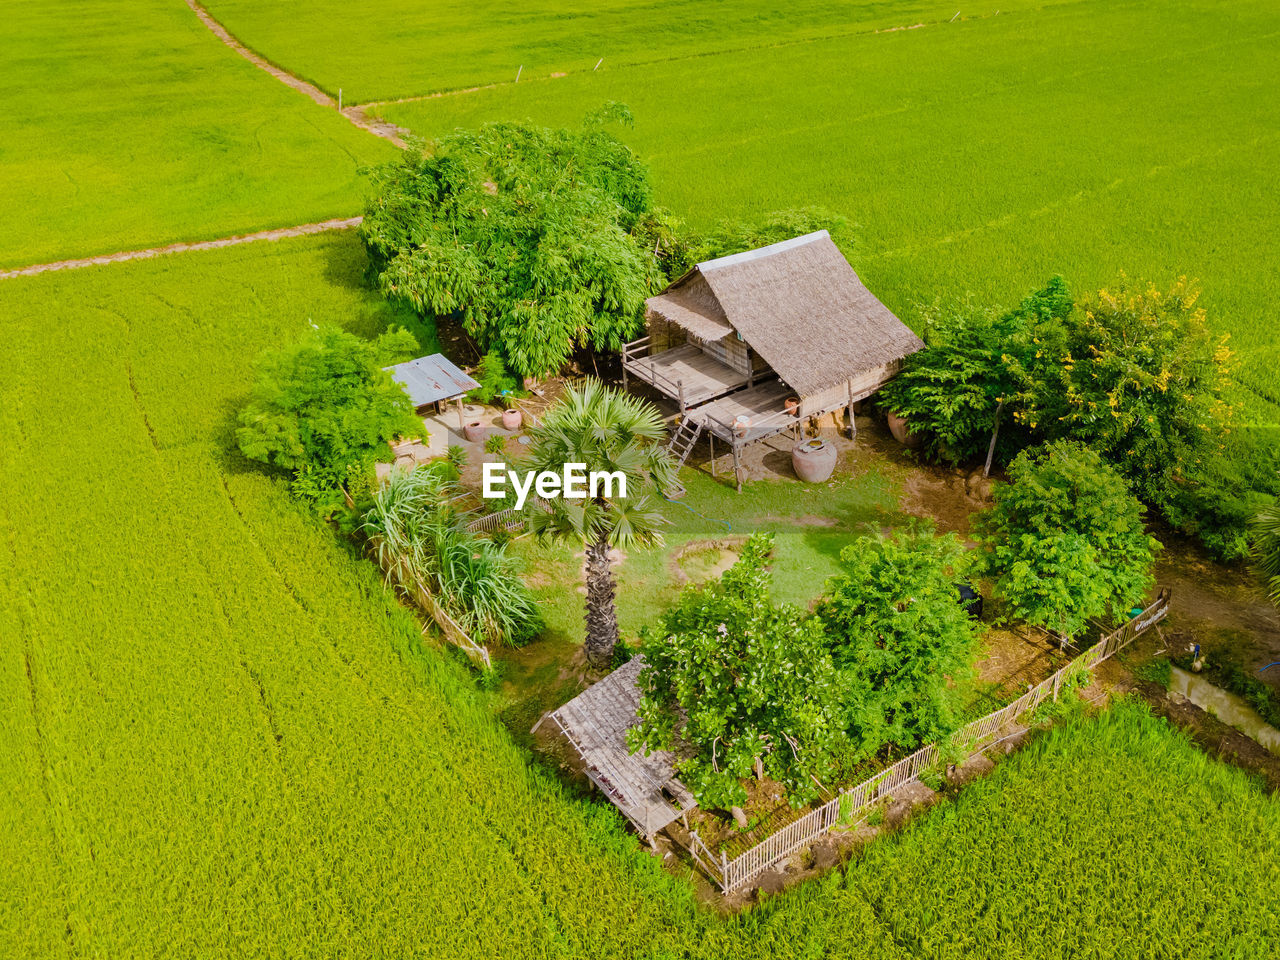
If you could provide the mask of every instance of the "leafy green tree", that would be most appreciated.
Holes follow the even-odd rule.
[[[815,613],[822,621],[834,663],[844,679],[848,731],[857,753],[869,756],[887,742],[908,749],[944,738],[960,726],[963,701],[972,680],[979,631],[960,603],[956,583],[966,564],[965,551],[954,533],[943,536],[918,530],[896,532],[891,536],[861,537],[841,552],[841,573],[829,579]]]
[[[794,806],[814,798],[819,780],[830,770],[832,757],[843,742],[841,698],[838,677],[826,647],[820,622],[794,607],[774,604],[769,597],[770,578],[764,564],[772,548],[772,538],[758,533],[749,540],[736,564],[715,581],[686,588],[674,606],[661,616],[655,629],[644,632],[642,648],[646,663],[638,680],[643,694],[638,711],[639,724],[629,735],[633,750],[688,748],[694,752],[679,764],[680,776],[704,807],[726,809],[747,802],[742,781],[758,771],[784,784]]]
[[[422,436],[423,426],[405,392],[383,368],[413,354],[417,341],[403,329],[393,328],[372,342],[331,327],[317,328],[296,345],[264,351],[256,363],[257,379],[249,402],[240,413],[236,439],[243,455],[290,472],[295,494],[324,507],[333,507],[342,486],[371,472],[373,463],[389,452],[388,443],[398,437]]]
[[[1276,501],[1260,511],[1255,520],[1253,532],[1252,555],[1258,571],[1263,576],[1270,600],[1280,607],[1280,501]]]
[[[360,230],[381,288],[389,296],[406,300],[422,313],[438,316],[456,314],[485,351],[499,351],[513,373],[537,377],[558,371],[578,344],[614,350],[641,327],[645,298],[665,285],[663,236],[670,241],[671,225],[654,209],[647,171],[630,149],[604,130],[607,121],[631,122],[627,108],[611,102],[576,129],[550,129],[524,124],[496,123],[444,137],[429,148],[407,149],[397,161],[373,170],[373,192]]]
[[[1074,442],[1061,441],[1022,452],[1009,467],[1010,483],[997,485],[992,507],[974,519],[982,547],[985,569],[995,580],[995,594],[1006,601],[1014,615],[1068,638],[1079,632],[1090,618],[1110,614],[1115,617],[1141,601],[1153,582],[1151,569],[1159,543],[1145,533],[1142,506],[1122,477],[1093,450]]]
[[[1219,447],[1220,433],[1229,427],[1231,409],[1221,395],[1231,356],[1224,339],[1209,332],[1205,311],[1197,305],[1199,290],[1182,279],[1165,293],[1150,285],[1140,288],[1122,280],[1115,291],[1103,290],[1081,302],[1064,317],[1051,317],[1033,326],[1034,353],[1011,366],[1020,383],[1018,419],[1045,440],[1070,439],[1085,442],[1116,466],[1145,501],[1163,511],[1169,508],[1190,470]]]
[[[1002,314],[968,305],[935,308],[925,319],[926,348],[906,358],[901,373],[882,387],[878,396],[888,409],[909,421],[912,431],[923,437],[925,457],[958,464],[986,454],[993,435],[997,437],[996,462],[1005,462],[1030,442],[1029,432],[1015,421],[1018,358],[1034,352],[1029,328],[1035,324],[1060,321],[1073,307],[1065,282],[1057,276],[1024,299],[1015,309]]]
[[[663,444],[666,435],[661,416],[651,404],[590,379],[581,387],[570,388],[531,430],[531,454],[522,464],[533,471],[562,472],[566,464],[583,464],[588,473],[620,474],[625,483],[600,484],[595,495],[582,498],[557,497],[547,502],[547,509],[530,508],[529,527],[536,537],[584,546],[586,555],[586,656],[593,668],[609,666],[618,637],[615,597],[616,588],[608,554],[612,547],[624,549],[660,542],[660,526],[667,521],[653,505],[649,491],[667,488],[674,478],[674,466]]]

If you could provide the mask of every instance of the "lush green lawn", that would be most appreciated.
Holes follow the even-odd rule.
[[[591,71],[603,57],[602,72],[626,64],[644,63],[649,74],[667,70],[666,61],[729,49],[757,48],[809,38],[947,21],[959,12],[967,18],[1044,5],[1040,0],[984,0],[961,8],[944,0],[858,0],[837,4],[829,0],[750,0],[702,0],[695,4],[673,0],[605,0],[591,5],[559,0],[535,0],[518,4],[489,0],[437,0],[428,6],[414,0],[379,0],[371,4],[354,4],[340,0],[312,0],[302,18],[291,0],[213,0],[205,5],[242,42],[335,95],[340,87],[349,103],[393,99],[482,84],[514,82],[519,70],[521,82],[558,73]]]
[[[919,316],[919,304],[972,293],[981,300],[1008,303],[1056,272],[1084,290],[1107,285],[1122,271],[1164,284],[1183,272],[1203,281],[1204,303],[1238,352],[1253,420],[1275,424],[1280,393],[1280,344],[1274,317],[1280,286],[1272,255],[1280,223],[1273,182],[1280,151],[1280,6],[1196,0],[1163,3],[1090,1],[953,24],[718,55],[491,89],[383,108],[388,117],[428,135],[489,120],[527,117],[547,123],[571,123],[607,99],[629,103],[638,122],[622,135],[652,164],[660,201],[698,224],[795,205],[820,205],[844,214],[857,226],[858,244],[846,252],[872,289],[909,322]]]
[[[140,0],[126,4],[89,0],[51,4],[34,0],[12,0],[0,18],[0,97],[7,106],[0,124],[0,268],[220,236],[356,214],[361,210],[362,183],[356,172],[358,164],[394,155],[394,148],[279,83],[222,45],[180,0]]]
[[[9,281],[0,286],[0,333],[10,348],[0,376],[0,543],[7,576],[0,578],[0,833],[0,956],[96,956],[749,957],[987,957],[1030,956],[1255,957],[1277,923],[1265,892],[1274,889],[1280,810],[1236,772],[1211,764],[1158,723],[1112,738],[1085,724],[1016,761],[901,841],[876,849],[862,865],[732,921],[696,911],[687,886],[659,870],[602,804],[570,798],[515,747],[462,666],[421,643],[415,621],[387,597],[372,568],[286,500],[284,487],[229,453],[230,418],[247,391],[256,352],[324,321],[371,333],[393,317],[358,284],[364,259],[352,237],[344,234]],[[877,516],[886,490],[871,474],[830,491],[848,510],[841,523]],[[776,506],[752,489],[738,503],[762,526]],[[815,565],[831,550],[811,544]]]

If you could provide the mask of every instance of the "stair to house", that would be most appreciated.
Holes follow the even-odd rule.
[[[673,461],[677,470],[685,464],[703,429],[702,424],[695,422],[688,417],[684,417],[669,439],[667,446],[667,450]],[[686,490],[677,480],[670,488],[664,491],[664,495],[671,499],[683,496]]]

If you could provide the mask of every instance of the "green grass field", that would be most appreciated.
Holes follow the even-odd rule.
[[[816,37],[873,31],[948,20],[957,14],[973,17],[1045,5],[1037,0],[985,0],[962,9],[943,0],[860,0],[835,5],[829,0],[755,0],[746,4],[729,0],[703,0],[695,5],[674,0],[607,0],[591,5],[545,0],[514,5],[493,0],[439,0],[427,7],[412,0],[381,0],[373,6],[321,0],[308,4],[306,18],[297,18],[289,0],[213,0],[205,5],[242,42],[335,95],[340,87],[349,103],[388,100],[483,84],[515,82],[518,70],[522,81],[568,72],[591,71],[602,58],[601,71],[641,62],[649,72],[665,70],[664,62],[729,49],[759,48]]]
[[[1158,722],[1130,718],[1112,729],[1082,723],[1014,761],[899,841],[873,849],[867,862],[729,921],[695,908],[690,887],[641,853],[605,804],[571,797],[515,746],[463,666],[421,643],[414,619],[387,597],[372,568],[289,502],[284,487],[229,453],[230,417],[247,392],[257,351],[323,321],[371,333],[395,317],[359,284],[364,257],[351,235],[333,235],[0,283],[0,332],[12,348],[0,374],[0,524],[7,575],[0,582],[0,763],[5,790],[0,803],[0,956],[411,956],[434,957],[1010,957],[1013,943],[1027,956],[1254,957],[1277,922],[1261,892],[1275,888],[1280,808],[1237,772],[1208,761]],[[874,477],[850,509],[873,510],[880,498]]]
[[[7,106],[0,124],[0,268],[224,236],[360,213],[363,187],[356,166],[394,155],[395,149],[276,81],[221,44],[180,0],[141,0],[128,4],[81,0],[53,5],[35,0],[13,0],[0,18],[0,94]]]
[[[499,118],[570,124],[607,99],[629,103],[638,122],[622,134],[653,166],[660,201],[698,225],[789,206],[818,205],[843,213],[856,225],[857,244],[845,252],[872,289],[910,323],[922,304],[972,293],[980,300],[1006,304],[1057,272],[1085,291],[1113,282],[1121,270],[1165,284],[1184,272],[1201,280],[1216,326],[1232,335],[1253,422],[1277,424],[1279,344],[1273,315],[1280,288],[1270,254],[1280,222],[1272,181],[1280,154],[1280,7],[1180,0],[1174,3],[1083,2],[909,31],[819,41],[507,86],[382,108],[384,115],[427,136]]]

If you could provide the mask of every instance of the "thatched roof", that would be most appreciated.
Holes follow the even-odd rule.
[[[676,755],[668,751],[631,752],[626,742],[627,731],[637,724],[637,709],[642,695],[637,683],[645,658],[637,656],[552,713],[551,717],[582,758],[587,775],[637,827],[647,837],[696,806],[696,802],[675,776]]]
[[[699,264],[662,294],[647,301],[650,310],[705,340],[702,328],[725,337],[727,324],[802,397],[816,394],[868,370],[902,358],[922,348],[924,343],[867,289],[824,230],[761,248]]]

